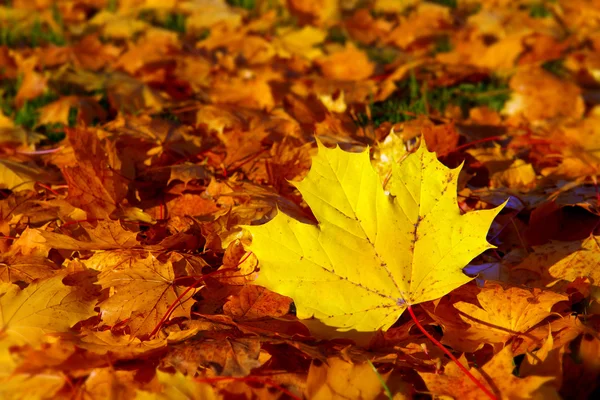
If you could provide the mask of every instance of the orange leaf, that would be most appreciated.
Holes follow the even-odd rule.
[[[100,303],[101,314],[103,322],[111,326],[123,321],[131,330],[131,336],[146,337],[162,321],[172,304],[177,304],[169,317],[189,317],[191,308],[194,302],[192,297],[198,289],[192,289],[182,298],[178,298],[187,289],[176,284],[173,266],[170,262],[162,263],[151,255],[128,266],[121,266],[101,273],[98,283],[104,288],[112,288],[113,292],[108,299]]]

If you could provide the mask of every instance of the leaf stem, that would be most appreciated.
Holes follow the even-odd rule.
[[[199,278],[180,295],[176,299],[170,306],[159,322],[152,331],[149,336],[151,338],[158,332],[167,319],[168,319],[175,308],[185,296],[189,292],[197,287],[203,280],[203,278]]]
[[[189,292],[197,287],[200,283],[204,281],[207,277],[225,272],[237,270],[239,266],[249,258],[252,254],[252,252],[248,252],[238,263],[235,268],[227,268],[220,270],[214,271],[210,273],[202,275],[196,279],[194,283],[190,286],[181,294],[180,294],[167,310],[161,319],[150,334],[150,338],[157,334],[160,329],[170,316],[175,308],[180,302]],[[180,277],[183,278],[190,278],[190,276]],[[175,281],[179,278],[175,278],[174,281]]]
[[[471,381],[480,389],[492,400],[497,400],[497,397],[487,388],[474,376],[472,375],[466,367],[462,365],[456,357],[430,334],[429,334],[419,322],[411,306],[412,305],[408,305],[408,310],[412,318],[416,325],[427,338],[433,342],[435,346],[442,350],[452,361],[454,361],[459,368],[464,374],[468,376]]]
[[[17,150],[16,152],[20,154],[29,155],[40,155],[51,154],[56,152],[62,150],[63,146],[59,146],[59,147],[51,149],[44,150],[30,151],[21,151]]]
[[[493,136],[470,142],[464,144],[456,147],[453,151],[456,152],[460,151],[478,144],[493,141],[499,141],[505,139],[505,136],[501,135],[496,135],[498,136]]]

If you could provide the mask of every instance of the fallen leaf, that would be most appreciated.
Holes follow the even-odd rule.
[[[167,185],[171,183],[172,181],[177,180],[181,181],[186,184],[193,180],[201,180],[210,179],[210,175],[205,166],[195,164],[187,162],[186,163],[175,165],[170,168],[170,176]]]
[[[43,169],[40,168],[34,165],[12,161],[7,159],[0,160],[0,188],[3,188],[15,191],[24,190],[33,190],[37,181],[44,181],[48,178]]]
[[[172,346],[164,361],[167,366],[175,367],[179,371],[192,376],[198,371],[204,369],[210,369],[218,376],[248,376],[252,370],[259,367],[266,361],[264,352],[261,348],[260,342],[254,340],[242,338],[237,339],[226,338],[221,340],[190,340],[178,345]]]
[[[598,129],[598,123],[600,118],[592,115],[582,120],[577,121],[571,124],[565,124],[551,134],[552,141],[557,142],[555,146],[559,152],[561,159],[559,166],[552,166],[547,168],[542,171],[543,174],[562,178],[573,179],[579,178],[585,176],[595,176],[600,169],[600,154],[598,154],[598,146],[600,142],[600,135]]]
[[[85,129],[67,129],[67,136],[73,147],[76,161],[74,165],[62,167],[62,172],[69,186],[67,201],[76,206],[86,211],[91,218],[107,219],[113,211],[114,212],[127,193],[128,181],[122,174],[118,173],[120,169],[120,161],[116,155],[109,155],[105,146],[100,140],[95,130],[89,128]]]
[[[104,270],[99,277],[98,284],[105,288],[113,288],[114,292],[109,298],[99,304],[103,322],[111,326],[124,321],[131,330],[131,336],[145,337],[153,331],[167,314],[170,306],[175,305],[170,314],[170,318],[181,317],[189,317],[190,311],[194,301],[192,297],[198,289],[191,289],[182,297],[186,288],[176,284],[174,270],[171,262],[163,263],[150,254],[147,258],[140,259],[129,267],[122,265],[111,270]]]
[[[58,269],[57,265],[53,263],[45,257],[39,256],[24,256],[21,254],[15,254],[11,252],[0,254],[0,281],[14,283],[20,281],[30,283],[37,279],[49,278]]]
[[[565,347],[555,347],[553,338],[550,332],[548,338],[540,348],[534,352],[527,353],[522,363],[519,368],[519,376],[523,377],[534,376],[545,376],[554,378],[551,383],[557,390],[561,388],[562,384],[563,370],[563,364],[562,359],[565,352]]]
[[[463,338],[485,343],[505,343],[512,338],[528,339],[528,331],[546,318],[552,314],[551,309],[557,302],[569,300],[567,296],[553,292],[536,289],[532,291],[515,287],[511,287],[505,290],[500,286],[484,287],[477,296],[480,306],[464,302],[459,302],[453,305],[458,310],[463,321],[469,324],[470,328],[460,333]]]
[[[466,151],[487,168],[490,174],[490,187],[506,187],[518,189],[525,191],[535,188],[537,176],[535,171],[531,165],[520,159],[516,158],[512,152],[508,151],[504,151],[498,146],[485,149],[471,149]]]
[[[319,26],[332,23],[335,20],[339,13],[339,3],[335,0],[316,0],[311,2],[307,2],[300,0],[290,0],[289,2],[290,12],[301,20],[313,23],[315,25]]]
[[[40,114],[38,122],[39,125],[58,123],[68,126],[70,125],[70,114],[72,109],[77,110],[77,120],[83,121],[86,125],[90,125],[98,121],[104,121],[106,118],[106,113],[102,107],[92,98],[87,97],[69,96],[65,96],[39,109]]]
[[[250,249],[260,261],[258,278],[255,283],[292,298],[296,304],[298,318],[305,319],[314,316],[329,325],[345,330],[355,329],[360,332],[389,328],[408,306],[441,297],[472,279],[462,273],[462,268],[474,257],[491,246],[485,239],[488,226],[501,209],[477,211],[462,215],[456,204],[456,184],[459,171],[447,169],[423,145],[399,165],[394,166],[390,196],[384,193],[377,174],[370,165],[368,152],[357,154],[347,153],[338,148],[330,150],[319,144],[319,152],[307,177],[296,185],[320,222],[319,226],[303,224],[279,212],[268,224],[246,227],[253,237]]]
[[[42,374],[38,375],[20,374],[16,374],[6,379],[0,379],[0,397],[7,400],[16,400],[25,398],[30,399],[45,399],[54,398],[62,387],[67,383],[65,376],[60,374]]]
[[[147,112],[160,112],[165,106],[168,100],[168,96],[153,89],[143,82],[128,75],[118,72],[109,75],[106,79],[106,89],[111,106],[118,111],[130,114],[135,114],[143,110]]]
[[[561,118],[571,118],[576,119],[582,117],[584,110],[584,104],[579,87],[572,83],[560,79],[540,68],[519,68],[510,81],[510,86],[513,91],[511,98],[504,106],[503,113],[513,117],[522,117],[531,122],[551,120]]]
[[[212,400],[221,398],[209,384],[198,382],[178,372],[171,374],[157,370],[156,373],[158,381],[162,384],[162,390],[159,392],[150,392],[138,390],[136,394],[136,400],[168,400],[191,399],[201,399]]]
[[[23,75],[23,81],[20,86],[15,98],[15,104],[21,106],[28,100],[30,100],[42,95],[48,91],[48,78],[42,73],[36,71],[36,66],[38,62],[37,57],[33,56],[23,61],[21,66]]]
[[[327,359],[325,363],[318,361],[314,361],[311,365],[309,369],[305,394],[307,398],[314,399],[361,399],[365,400],[377,398],[385,392],[381,382],[387,382],[390,374],[382,374],[378,376],[379,372],[376,372],[372,366],[367,363],[354,364],[337,357],[332,357]],[[410,388],[401,386],[399,391],[394,391],[397,395],[396,399],[406,399],[410,398]]]
[[[167,342],[165,338],[158,338],[143,341],[130,335],[116,335],[109,331],[88,331],[84,330],[80,336],[76,337],[68,337],[65,339],[70,341],[80,348],[88,350],[93,353],[103,356],[104,358],[108,357],[112,360],[126,360],[152,356],[154,354],[159,353],[167,347]]]
[[[100,400],[109,398],[117,400],[121,400],[134,398],[135,392],[141,385],[135,378],[135,372],[131,371],[119,371],[109,366],[109,368],[96,368],[91,371],[83,386],[86,393],[86,398],[93,400]]]
[[[319,66],[323,74],[326,78],[338,80],[348,80],[353,81],[364,80],[368,78],[373,74],[375,66],[368,58],[365,52],[361,51],[351,44],[348,44],[343,50],[330,55],[324,58],[321,58],[315,61]]]
[[[64,234],[42,230],[35,230],[35,235],[34,244],[43,245],[50,248],[74,250],[104,250],[130,248],[138,246],[137,233],[125,230],[118,222],[108,221],[98,221],[95,227],[86,227],[85,232],[80,238],[74,238]]]
[[[187,22],[186,28],[193,32],[200,32],[206,28],[210,28],[219,23],[226,26],[231,27],[239,26],[242,22],[242,15],[231,7],[223,0],[199,0],[184,4],[183,7],[187,8],[192,12]]]
[[[224,313],[233,317],[237,320],[248,320],[257,319],[263,317],[280,317],[287,314],[291,303],[291,299],[273,292],[261,287],[255,286],[244,286],[241,290],[239,294],[233,296],[229,300],[223,307]]]
[[[514,367],[513,356],[509,346],[505,347],[481,368],[482,372],[475,368],[470,368],[470,372],[485,386],[499,398],[516,399],[528,399],[535,398],[535,394],[546,384],[552,381],[553,377],[531,376],[524,378],[518,378],[512,374]],[[453,398],[470,399],[484,399],[488,398],[470,379],[466,379],[464,373],[454,363],[448,363],[443,374],[426,373],[418,372],[425,382],[429,392],[438,396],[449,396]],[[461,363],[466,364],[464,357]]]
[[[522,262],[513,267],[513,271],[526,270],[538,273],[540,283],[546,286],[551,287],[562,281],[572,282],[579,277],[588,277],[597,288],[600,281],[600,276],[599,272],[595,266],[600,260],[599,251],[600,247],[598,242],[600,237],[592,235],[581,241],[573,241],[565,242],[553,241],[544,245],[534,247],[532,253],[522,260]]]
[[[231,399],[484,397],[414,323],[418,322],[444,346],[477,368],[502,356],[502,373],[477,375],[499,398],[570,399],[595,397],[600,381],[598,238],[600,155],[600,2],[585,0],[424,0],[10,0],[0,10],[0,398],[37,399],[224,398]],[[442,390],[425,382],[418,373],[448,374]],[[554,378],[535,389],[531,382]],[[424,141],[435,156],[417,146]],[[410,305],[415,318],[402,311]]]
[[[79,321],[86,319],[95,315],[94,309],[96,301],[93,290],[84,286],[66,286],[63,282],[66,274],[59,274],[44,280],[35,281],[22,290],[16,285],[5,286],[0,300],[0,329],[11,337],[18,338],[21,342],[35,345],[39,343],[45,334],[51,333],[66,332]]]
[[[279,56],[288,58],[294,55],[302,56],[312,60],[322,55],[322,50],[316,46],[323,42],[327,35],[327,32],[311,26],[306,26],[299,30],[295,30],[290,28],[281,29],[278,33],[278,39],[275,44]]]

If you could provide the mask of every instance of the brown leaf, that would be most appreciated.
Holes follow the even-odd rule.
[[[76,165],[63,167],[62,172],[69,186],[69,193],[67,199],[70,203],[85,210],[90,218],[106,219],[114,212],[125,197],[128,189],[128,181],[120,172],[120,161],[115,154],[109,154],[110,149],[103,144],[98,137],[96,129],[67,129],[67,136],[73,147]]]
[[[227,303],[223,307],[223,311],[237,320],[248,320],[257,319],[263,317],[280,317],[287,314],[292,300],[288,297],[283,296],[258,286],[244,286],[238,294],[231,297]]]
[[[262,354],[260,342],[256,339],[236,339],[212,340],[197,341],[191,340],[184,344],[173,346],[165,359],[165,365],[174,367],[178,370],[189,375],[194,375],[197,371],[205,368],[210,369],[218,376],[245,376],[249,374],[252,369],[260,367],[265,360]]]
[[[111,327],[122,321],[130,328],[132,336],[145,338],[158,327],[161,321],[179,317],[189,317],[191,308],[194,302],[192,297],[198,289],[193,289],[184,294],[186,288],[176,284],[173,266],[170,262],[162,263],[150,254],[145,258],[140,259],[129,267],[122,264],[110,270],[104,271],[100,274],[98,284],[106,289],[113,288],[113,294],[106,300],[100,303],[100,307],[103,322]],[[175,307],[170,310],[171,306]]]

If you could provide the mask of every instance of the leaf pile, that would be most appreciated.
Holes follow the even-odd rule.
[[[409,304],[421,326],[448,348],[497,398],[593,398],[599,394],[600,324],[600,215],[597,177],[600,171],[599,62],[600,40],[597,4],[583,0],[511,1],[176,0],[168,2],[141,0],[13,0],[0,14],[0,398],[78,399],[265,398],[487,398],[419,329],[405,310]]]

